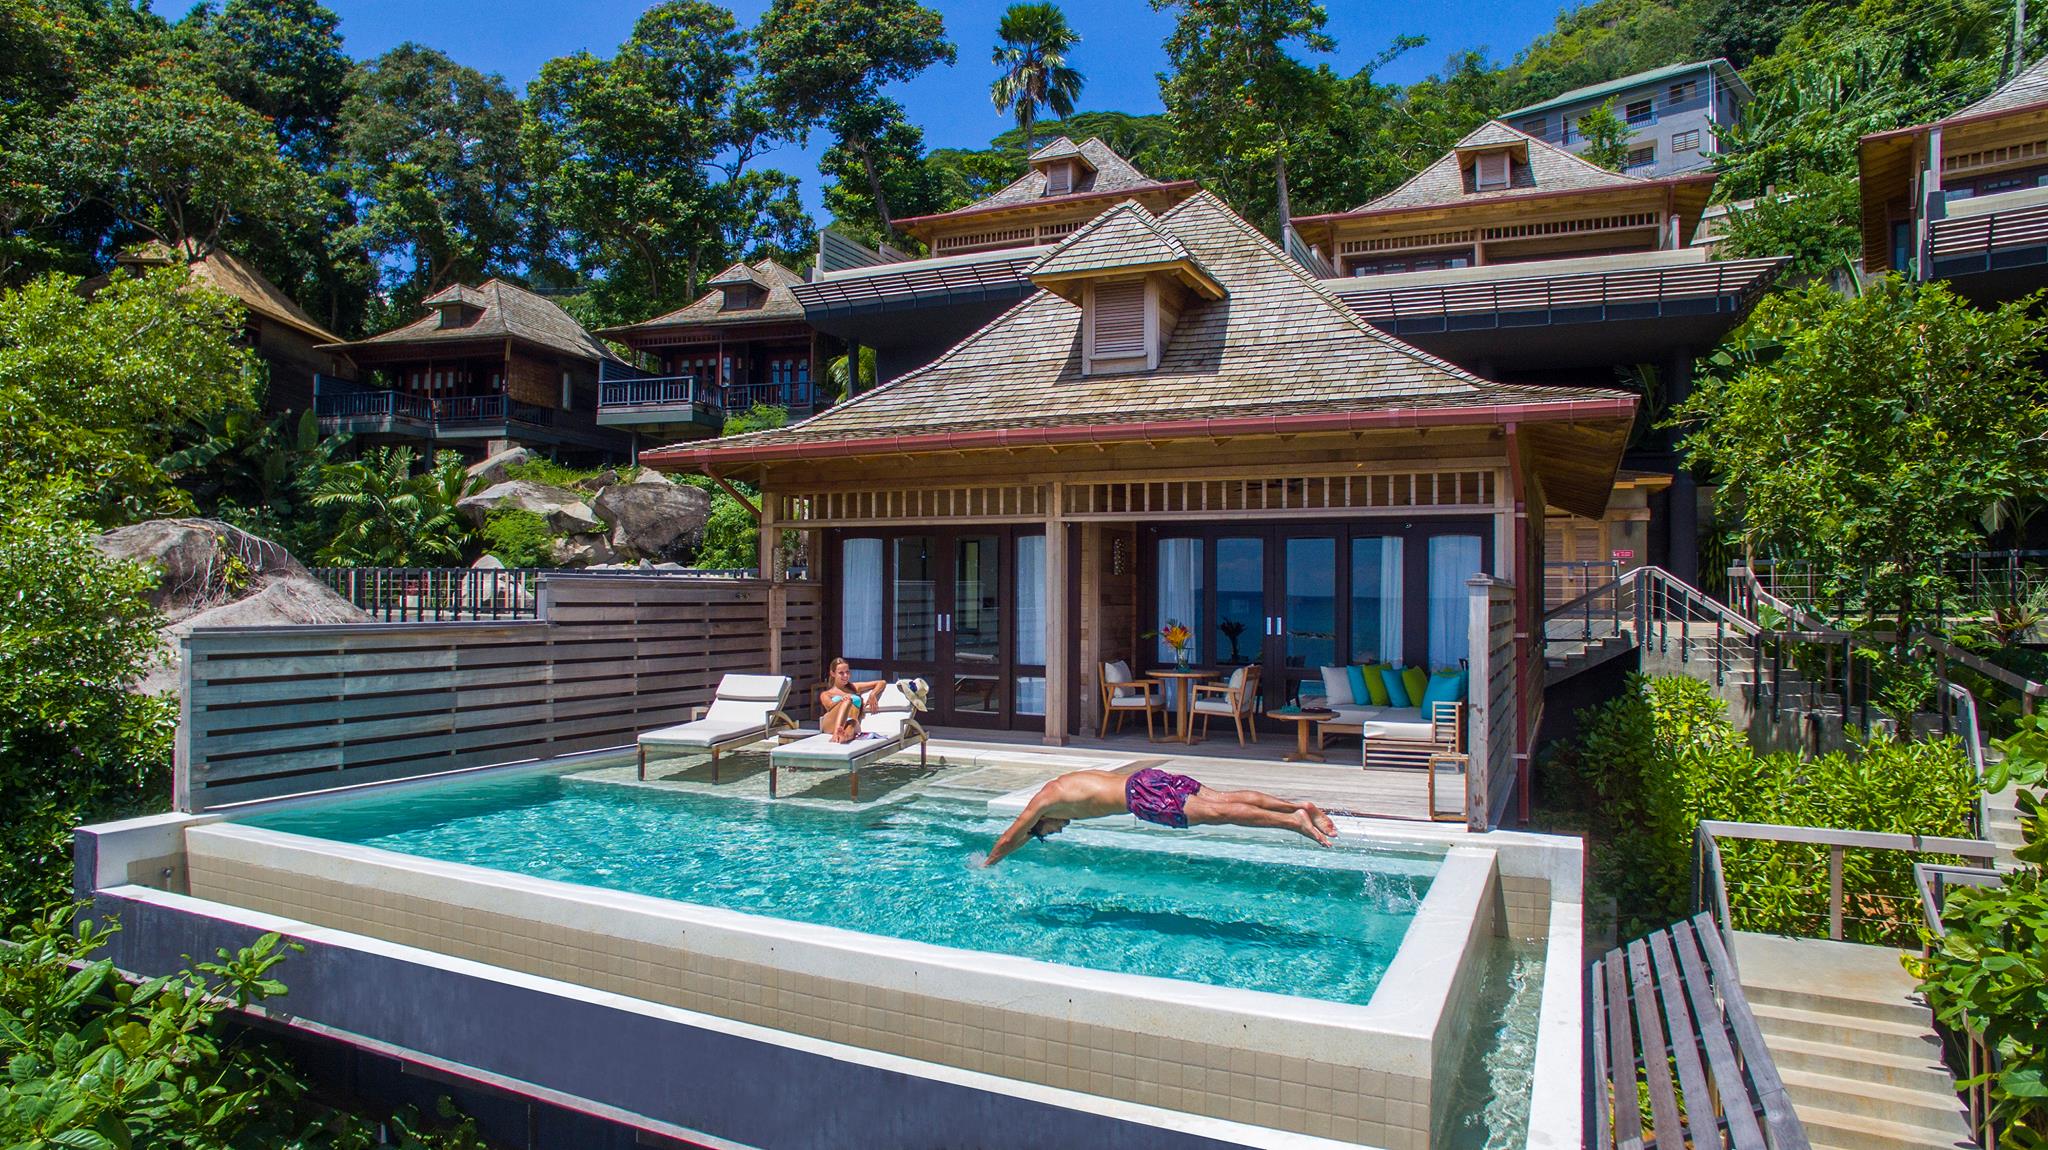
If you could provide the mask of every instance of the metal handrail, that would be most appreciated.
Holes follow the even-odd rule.
[[[1961,1051],[1963,1066],[1957,1068],[1959,1078],[1976,1084],[1962,1087],[1970,1130],[1984,1150],[1998,1150],[1997,1128],[1988,1120],[1991,1106],[1988,1077],[2003,1068],[2002,1058],[1966,1010],[1962,1012]],[[1995,869],[1916,862],[1913,868],[1914,882],[1920,900],[1924,924],[1930,937],[1939,939],[1947,934],[1943,917],[1948,889],[1959,886],[1987,888],[2003,885],[2005,875]]]
[[[1621,634],[1632,625],[1637,645],[1667,656],[1673,650],[1671,623],[1678,623],[1677,654],[1680,663],[1690,663],[1696,654],[1712,656],[1715,685],[1723,685],[1736,661],[1730,656],[1731,642],[1754,640],[1762,630],[1757,624],[1658,566],[1647,565],[1626,571],[1617,579],[1544,613],[1542,635],[1543,645],[1570,640],[1552,633],[1552,623],[1561,619],[1578,619],[1581,642]],[[1693,624],[1713,624],[1713,638],[1693,634]]]

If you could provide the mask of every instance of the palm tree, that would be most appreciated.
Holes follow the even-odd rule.
[[[358,460],[325,468],[320,485],[311,500],[314,507],[337,515],[329,542],[320,550],[320,560],[331,565],[400,567],[444,564],[459,561],[471,528],[457,511],[456,502],[477,487],[455,453],[444,452],[415,474],[416,455],[408,446],[372,449]]]
[[[1028,157],[1033,148],[1032,127],[1041,104],[1062,118],[1072,114],[1084,81],[1083,75],[1066,63],[1066,54],[1080,41],[1058,6],[1051,3],[1018,3],[1008,7],[1001,20],[992,61],[1005,69],[991,87],[992,101],[999,111],[1014,112],[1023,134],[1023,150]]]

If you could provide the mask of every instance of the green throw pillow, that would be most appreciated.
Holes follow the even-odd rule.
[[[1391,669],[1387,664],[1379,663],[1361,668],[1367,698],[1361,701],[1376,707],[1385,707],[1390,705],[1390,698],[1384,673]]]
[[[1430,674],[1422,668],[1412,666],[1403,670],[1401,674],[1408,697],[1412,702],[1406,705],[1418,706],[1428,686]]]

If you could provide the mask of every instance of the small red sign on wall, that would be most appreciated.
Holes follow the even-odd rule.
[[[1616,549],[1611,552],[1612,559],[1619,561],[1632,560],[1636,553],[1631,549]]]

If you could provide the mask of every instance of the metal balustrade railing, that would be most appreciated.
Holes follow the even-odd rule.
[[[1645,655],[1699,665],[1701,675],[1721,687],[1740,668],[1755,665],[1757,624],[1659,567],[1643,565],[1552,608],[1544,617],[1543,640],[1545,647],[1572,642],[1588,644],[1615,637],[1628,637],[1640,646]]]
[[[1937,589],[1932,607],[1939,626],[1957,620],[1988,617],[1995,608],[2025,603],[2048,596],[2048,550],[2008,549],[1962,553],[1930,576]],[[1862,609],[1866,604],[1834,593],[1810,565],[1802,561],[1757,559],[1747,565],[1755,586],[1769,595],[1835,622]]]
[[[547,568],[446,568],[322,567],[310,569],[313,576],[380,622],[473,621],[537,618],[539,581]],[[698,580],[751,579],[759,574],[752,569],[624,567],[574,570],[575,575],[650,576]],[[802,581],[808,570],[800,566],[789,568],[786,578]]]
[[[433,404],[423,397],[390,390],[360,390],[356,391],[333,391],[316,394],[314,404],[316,416],[323,419],[403,419],[431,423],[435,417]]]
[[[1991,1120],[1993,1077],[2005,1067],[1998,1049],[1988,1042],[1983,1028],[1964,1011],[1961,1031],[1949,1032],[1951,1068],[1958,1079],[1971,1132],[1983,1150],[1998,1150],[1998,1128]],[[1995,868],[1916,862],[1913,869],[1927,934],[1938,940],[1947,933],[1943,917],[1949,892],[1956,887],[1995,887],[2003,884],[2005,876]]]

